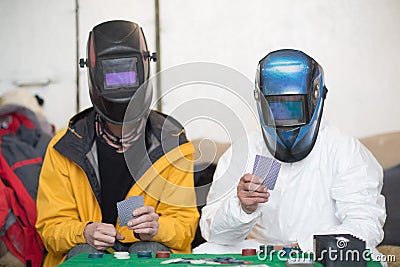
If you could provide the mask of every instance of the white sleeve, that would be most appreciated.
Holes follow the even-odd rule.
[[[248,152],[239,150],[234,146],[229,148],[219,160],[212,184],[207,199],[207,205],[203,207],[200,222],[200,226],[203,237],[208,241],[220,244],[230,244],[244,240],[261,216],[261,212],[258,210],[251,214],[247,214],[242,210],[236,189],[238,183],[246,168]]]
[[[384,197],[381,193],[383,182],[383,172],[381,166],[367,148],[366,148],[355,138],[342,139],[336,144],[337,150],[332,156],[335,171],[330,192],[336,206],[336,211],[335,215],[342,224],[332,227],[322,234],[349,233],[361,239],[366,241],[367,248],[374,248],[383,240],[383,225],[386,218],[385,201]],[[299,245],[307,250],[312,246],[312,236],[307,240],[303,240]]]
[[[357,140],[354,137],[347,142],[341,151],[336,157],[342,157],[341,163],[338,167],[337,179],[334,182],[331,189],[332,198],[336,201],[337,210],[336,217],[343,223],[332,230],[346,230],[363,239],[367,242],[367,247],[374,247],[382,241],[383,237],[383,225],[386,218],[385,201],[384,197],[381,193],[383,182],[383,174],[382,167],[368,150]]]

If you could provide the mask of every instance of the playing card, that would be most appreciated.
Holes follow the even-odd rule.
[[[254,173],[257,171],[258,171],[258,167],[259,161],[261,156],[260,155],[256,155],[255,161],[254,164],[252,173],[253,175],[257,175],[258,177],[258,175]]]
[[[134,217],[132,214],[133,210],[143,206],[144,204],[144,197],[142,196],[132,196],[127,199],[119,202],[117,202],[117,204],[118,216],[120,220],[120,225],[122,226],[126,226],[128,221],[133,219]]]
[[[266,186],[268,189],[273,190],[280,170],[281,164],[276,159],[265,157],[260,155],[256,155],[256,156],[253,168],[253,175],[259,176],[260,177],[264,179],[262,184]]]
[[[162,264],[170,264],[179,263],[185,259],[182,258],[173,258],[175,259],[170,259],[159,262]]]

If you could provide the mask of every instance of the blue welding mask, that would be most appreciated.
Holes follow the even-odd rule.
[[[324,102],[327,92],[325,85],[323,69],[313,58],[298,50],[285,49],[272,52],[263,58],[258,64],[256,76],[256,87],[254,93],[265,143],[273,156],[277,159],[283,162],[296,162],[305,158],[311,151],[316,141],[321,120]]]

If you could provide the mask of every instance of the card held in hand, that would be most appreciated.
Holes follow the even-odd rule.
[[[143,206],[144,204],[144,197],[142,196],[132,196],[127,199],[119,202],[117,202],[117,206],[118,216],[120,221],[120,225],[122,226],[126,226],[128,221],[133,219],[135,218],[132,214],[133,211],[138,208]]]
[[[276,159],[272,158],[265,157],[260,155],[256,155],[252,174],[260,177],[264,179],[262,184],[268,188],[270,190],[274,190],[274,189],[281,165]]]

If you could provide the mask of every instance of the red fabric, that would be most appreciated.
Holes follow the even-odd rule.
[[[35,228],[36,218],[36,204],[27,191],[21,181],[13,171],[4,158],[2,154],[0,154],[0,196],[1,203],[0,214],[0,224],[4,221],[10,208],[14,212],[15,217],[19,218],[6,232],[6,234],[1,238],[11,253],[25,264],[30,261],[32,267],[41,267],[44,248],[40,237]],[[32,159],[31,161],[28,160],[24,162],[32,162],[38,159]],[[3,200],[7,200],[6,205],[3,205]],[[23,164],[16,163],[15,165],[22,166]]]
[[[9,209],[8,191],[6,186],[5,186],[1,180],[0,181],[0,204],[1,202],[0,209],[0,227],[4,225],[5,224]]]
[[[28,129],[35,129],[35,127],[34,123],[24,115],[19,113],[13,113],[11,114],[5,114],[1,116],[1,119],[8,117],[9,117],[9,124],[4,129],[4,125],[0,130],[0,136],[8,134],[11,132],[15,134],[16,134],[19,129],[22,125]]]
[[[42,162],[42,158],[41,157],[37,157],[37,158],[30,159],[21,161],[20,162],[16,162],[15,164],[11,166],[11,168],[14,172],[14,170],[25,165],[34,164]]]

